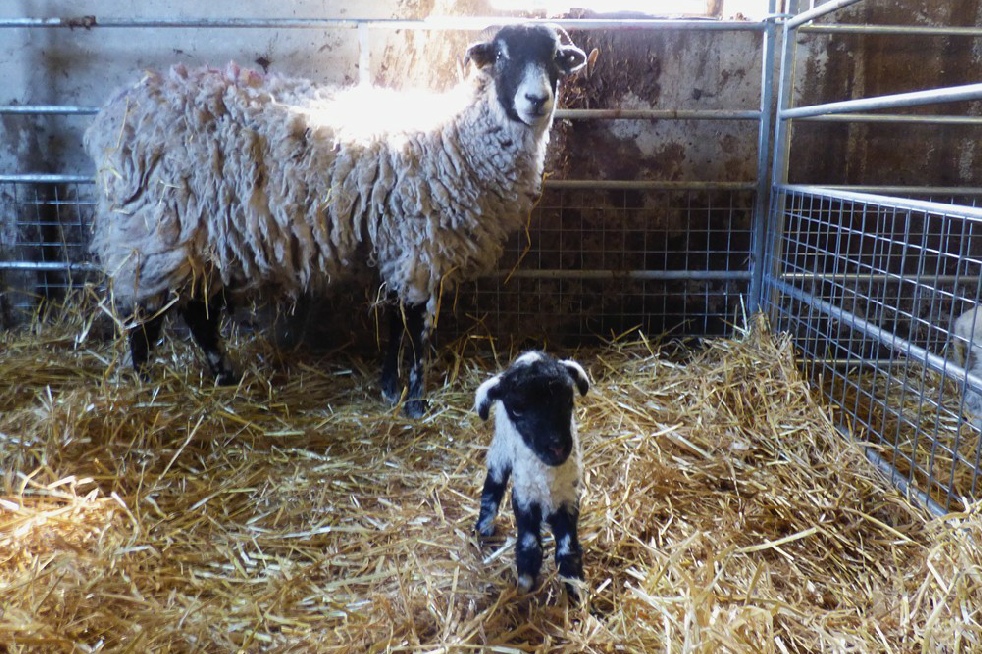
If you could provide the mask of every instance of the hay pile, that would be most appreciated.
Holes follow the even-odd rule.
[[[0,335],[0,440],[3,486],[0,501],[0,641],[12,652],[230,651],[419,652],[637,652],[964,651],[982,646],[980,625],[982,512],[966,512],[955,525],[929,521],[883,484],[858,450],[841,439],[795,369],[792,346],[760,324],[734,340],[715,340],[688,360],[673,359],[643,341],[576,353],[596,382],[579,410],[587,479],[580,529],[592,597],[588,607],[567,606],[550,558],[541,590],[530,596],[515,595],[511,511],[498,518],[502,544],[480,549],[472,535],[490,429],[469,411],[474,390],[496,367],[464,341],[446,348],[431,377],[433,411],[425,421],[408,422],[377,401],[376,364],[338,355],[310,363],[309,355],[276,353],[262,339],[237,337],[232,346],[240,360],[254,362],[238,389],[216,389],[199,377],[202,366],[189,346],[173,341],[159,352],[159,385],[137,385],[119,363],[119,346],[75,339],[82,326],[66,325]]]

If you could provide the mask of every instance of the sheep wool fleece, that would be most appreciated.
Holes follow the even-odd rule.
[[[136,85],[112,97],[85,134],[85,148],[96,162],[100,191],[91,246],[111,280],[116,303],[126,306],[160,307],[172,293],[179,298],[198,297],[226,290],[234,294],[268,293],[291,299],[305,289],[320,290],[356,266],[377,265],[382,282],[404,302],[426,302],[433,316],[442,291],[492,270],[508,235],[521,227],[539,195],[551,121],[535,129],[509,119],[497,100],[492,76],[479,68],[454,92],[438,95],[365,88],[342,89],[318,87],[305,80],[268,76],[230,64],[226,69],[173,67],[167,74],[149,73]]]

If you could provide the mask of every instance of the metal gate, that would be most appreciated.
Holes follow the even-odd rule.
[[[973,206],[982,189],[911,186],[820,186],[789,182],[789,163],[798,155],[790,131],[803,121],[844,121],[895,126],[900,131],[911,125],[982,125],[981,118],[969,115],[888,113],[884,110],[982,99],[982,83],[809,106],[792,107],[794,76],[800,45],[822,35],[845,33],[903,38],[913,30],[910,26],[813,24],[814,20],[857,1],[829,2],[785,22],[775,143],[774,185],[767,233],[773,233],[762,268],[761,306],[771,314],[773,329],[791,332],[801,351],[805,368],[830,399],[843,431],[867,444],[867,457],[904,492],[939,515],[962,508],[962,498],[979,496],[980,422],[971,420],[964,400],[980,390],[982,378],[967,373],[958,352],[981,346],[953,336],[954,320],[978,304],[982,258],[982,211]],[[976,38],[982,35],[980,28],[923,28],[918,32],[934,38]]]
[[[566,166],[546,181],[544,194],[529,222],[529,232],[515,235],[498,273],[459,290],[451,302],[444,302],[437,336],[452,336],[474,330],[497,338],[561,340],[570,344],[610,338],[639,329],[649,334],[701,335],[728,334],[749,288],[753,215],[767,183],[765,175],[771,119],[771,80],[774,21],[749,21],[575,19],[558,21],[584,46],[605,34],[639,34],[650,40],[669,39],[704,40],[710,51],[719,39],[737,39],[757,70],[751,89],[754,105],[731,108],[590,106],[559,109],[556,122],[563,125]],[[40,299],[56,297],[81,283],[97,281],[86,248],[93,199],[92,170],[59,170],[41,154],[38,170],[9,170],[0,175],[0,204],[4,233],[0,262],[5,325],[14,322],[18,313],[31,312]],[[681,179],[643,174],[596,177],[576,165],[590,145],[577,139],[578,132],[616,124],[645,128],[673,123],[694,129],[743,130],[736,136],[756,145],[757,164],[744,179]],[[82,25],[89,33],[127,31],[137,42],[144,31],[194,29],[218,36],[232,30],[327,30],[359,45],[362,60],[371,41],[397,31],[470,33],[500,19],[451,18],[440,21],[305,19],[145,20],[88,18],[0,19],[0,31],[27,30],[57,36]],[[65,137],[79,140],[94,106],[62,105],[0,106],[0,116],[63,117],[69,120]]]

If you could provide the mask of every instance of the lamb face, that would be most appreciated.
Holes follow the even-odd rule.
[[[498,101],[509,118],[534,128],[547,125],[553,116],[559,78],[581,69],[587,59],[582,50],[572,45],[563,45],[560,40],[561,31],[554,27],[536,24],[506,26],[497,33],[492,41],[471,46],[466,54],[480,67],[490,66],[495,79]]]
[[[540,352],[528,352],[519,357],[508,370],[485,383],[478,391],[476,404],[481,418],[486,419],[492,402],[500,400],[506,415],[497,419],[507,419],[521,437],[523,443],[546,465],[561,466],[571,454],[574,444],[573,420],[574,390],[584,394],[590,386],[585,371],[577,363],[567,360],[558,361]]]
[[[509,419],[527,447],[544,463],[551,466],[559,466],[567,460],[573,448],[573,438],[571,429],[574,401],[572,385],[561,377],[543,376],[540,364],[516,370],[516,379],[505,385],[499,398],[503,405]]]

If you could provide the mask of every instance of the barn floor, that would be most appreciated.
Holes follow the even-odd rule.
[[[235,336],[231,348],[239,361],[252,362],[239,389],[214,388],[201,378],[202,364],[188,345],[172,337],[159,352],[156,385],[137,384],[122,364],[119,345],[85,337],[86,326],[75,318],[28,331],[0,333],[0,440],[3,486],[0,501],[0,640],[10,652],[236,651],[411,652],[635,652],[970,651],[982,647],[982,555],[973,544],[982,540],[982,515],[971,512],[950,523],[929,520],[885,484],[857,449],[842,439],[796,369],[790,341],[770,335],[762,321],[733,339],[717,339],[684,360],[643,341],[574,353],[596,383],[578,409],[587,475],[580,527],[591,599],[586,606],[568,606],[548,557],[542,587],[530,596],[515,595],[511,510],[499,517],[500,542],[480,547],[472,536],[490,428],[469,411],[473,392],[495,367],[465,340],[445,346],[430,370],[432,414],[417,423],[403,419],[378,400],[375,362],[337,354],[312,361],[309,354],[275,352],[261,337]]]

